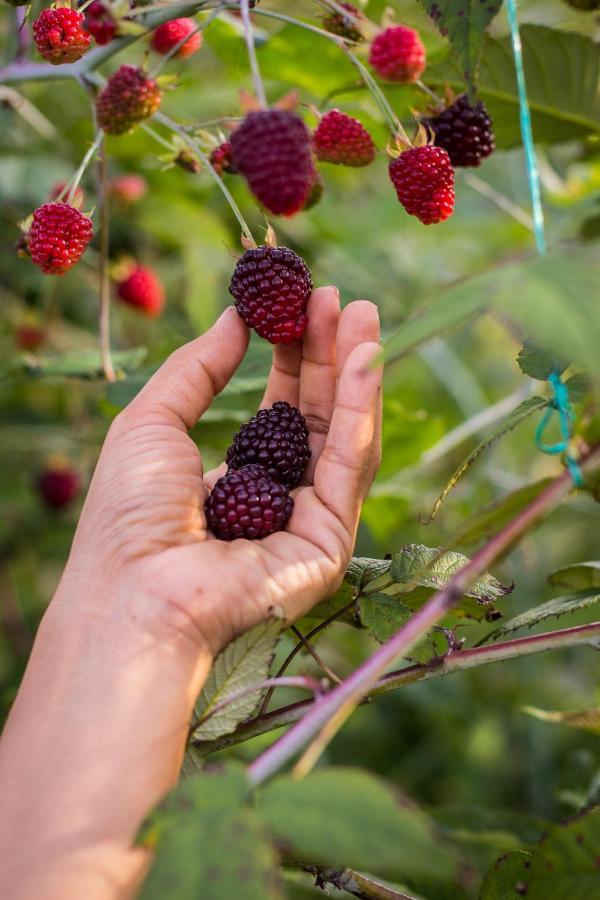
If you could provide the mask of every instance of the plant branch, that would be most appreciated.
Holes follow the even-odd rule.
[[[310,741],[316,737],[315,751],[311,752],[310,763],[314,762],[316,752],[320,752],[333,735],[395,659],[406,654],[426,633],[456,606],[470,585],[504,554],[533,526],[537,523],[569,493],[573,486],[570,473],[564,472],[479,551],[451,580],[408,620],[406,624],[344,682],[316,703],[302,720],[295,725],[287,734],[254,761],[249,768],[248,775],[253,786],[260,784],[277,771]],[[581,464],[589,470],[600,463],[600,452],[597,447]]]
[[[100,144],[100,153],[98,173],[101,223],[100,256],[99,276],[100,280],[99,329],[100,352],[102,368],[107,381],[112,382],[116,380],[111,356],[110,339],[110,286],[108,262],[109,248],[109,222],[107,165],[105,145],[104,139]]]
[[[441,658],[428,665],[416,664],[388,673],[378,680],[368,694],[369,700],[380,695],[412,684],[437,678],[450,674],[539,653],[571,648],[578,646],[590,646],[600,649],[600,622],[508,640],[492,645],[457,651]],[[242,724],[231,734],[212,742],[198,742],[193,746],[202,757],[299,721],[312,705],[312,701],[300,701],[258,716]]]
[[[267,103],[264,85],[261,76],[256,53],[253,28],[250,16],[249,7],[249,0],[241,0],[240,6],[245,38],[255,94],[260,105],[263,109],[267,108]]]

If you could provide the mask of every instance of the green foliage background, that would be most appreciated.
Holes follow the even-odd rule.
[[[386,379],[383,465],[363,515],[356,555],[380,557],[412,542],[471,551],[482,539],[469,540],[468,524],[488,504],[559,471],[558,460],[542,456],[534,446],[535,415],[477,460],[430,525],[421,524],[450,475],[491,426],[467,428],[464,438],[447,441],[453,430],[512,394],[515,407],[530,385],[514,361],[521,345],[517,324],[598,375],[597,330],[600,169],[597,47],[590,41],[598,24],[560,2],[524,0],[520,7],[535,134],[538,138],[549,244],[558,251],[545,264],[521,262],[534,248],[530,230],[471,186],[463,172],[458,172],[456,214],[443,225],[426,228],[403,213],[388,182],[384,155],[385,129],[369,93],[356,89],[355,71],[333,46],[305,32],[264,19],[259,61],[272,99],[296,86],[303,102],[338,106],[369,125],[382,152],[373,167],[356,172],[323,166],[326,188],[322,202],[307,214],[274,223],[281,243],[294,247],[310,264],[316,284],[338,283],[344,303],[363,296],[377,301],[390,344]],[[163,168],[160,148],[144,131],[108,141],[111,175],[140,172],[148,182],[147,196],[128,209],[114,205],[111,215],[111,259],[132,256],[155,267],[166,285],[169,305],[159,321],[149,322],[114,304],[112,322],[115,349],[147,348],[144,359],[124,356],[127,378],[108,389],[98,378],[64,377],[64,354],[75,354],[74,372],[97,342],[96,248],[64,278],[47,278],[11,251],[18,234],[17,224],[78,166],[92,136],[89,99],[75,82],[54,80],[14,86],[47,116],[55,132],[46,139],[8,105],[0,106],[0,316],[0,716],[5,716],[19,683],[33,634],[65,563],[78,509],[52,515],[42,507],[34,487],[36,474],[54,452],[71,458],[88,481],[109,421],[169,351],[207,328],[228,301],[227,287],[240,230],[208,175]],[[600,794],[597,736],[530,718],[522,708],[585,709],[598,705],[597,663],[587,649],[525,659],[395,691],[358,711],[330,746],[325,762],[363,767],[385,777],[442,820],[463,823],[467,853],[484,867],[498,856],[498,847],[477,839],[483,810],[504,810],[554,822]],[[493,571],[516,590],[498,603],[506,619],[557,594],[545,581],[550,570],[597,556],[599,507],[583,493],[570,499]],[[232,18],[222,18],[207,29],[203,50],[183,66],[171,63],[182,84],[165,98],[163,109],[179,122],[194,123],[237,113],[239,88],[251,89],[244,43]],[[504,13],[499,13],[482,48],[481,93],[494,119],[499,149],[475,174],[523,211],[529,207]],[[209,462],[219,459],[239,423],[256,408],[269,350],[254,339],[238,383],[193,432]],[[416,0],[370,1],[367,12],[376,21],[390,4],[401,20],[421,29],[431,60],[425,81],[441,91],[445,82],[460,88],[462,70]],[[365,632],[338,625],[319,640],[320,653],[341,676],[348,673],[377,645]],[[48,328],[49,338],[35,360],[15,347],[14,329],[29,317]],[[404,121],[427,101],[410,86],[391,87],[388,95]],[[229,186],[257,234],[265,224],[242,183],[229,177]],[[13,10],[6,6],[0,19],[5,60],[13,54]],[[299,16],[315,14],[315,3],[263,2],[263,6]],[[457,633],[472,645],[490,629],[489,624],[465,622]],[[249,759],[274,738],[270,734],[237,748],[234,755]],[[436,317],[400,327],[432,302]],[[88,207],[95,203],[93,172],[84,179]],[[300,656],[295,670],[316,674],[311,658]],[[143,57],[137,44],[122,55],[125,62]],[[277,653],[282,659],[293,643],[285,637]],[[588,621],[584,610],[561,624]],[[280,702],[297,698],[296,693],[279,691]],[[62,359],[47,373],[45,357]],[[499,304],[493,312],[482,309],[494,296]]]

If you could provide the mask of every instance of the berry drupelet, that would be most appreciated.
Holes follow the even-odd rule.
[[[249,465],[237,470],[229,471],[217,481],[205,505],[205,510],[208,527],[217,538],[228,541],[240,538],[261,539],[275,532],[283,530],[292,513],[294,502],[286,487],[273,479],[265,469],[258,465]]]
[[[301,118],[293,113],[277,109],[250,112],[239,127],[231,135],[232,160],[235,167],[246,179],[251,190],[262,206],[274,214],[290,216],[302,209],[313,185],[315,174],[309,132]]]
[[[311,455],[308,443],[309,432],[304,418],[298,409],[283,401],[276,401],[270,409],[262,409],[245,424],[235,435],[226,455],[226,462],[230,469],[238,469],[250,464],[257,464],[265,468],[271,476],[289,488],[297,486],[300,482]]]
[[[46,274],[62,275],[78,262],[93,237],[93,229],[91,220],[77,209],[65,203],[58,202],[45,204],[35,210],[27,239],[27,248],[33,262]]]
[[[435,145],[446,150],[454,167],[476,167],[495,150],[495,144],[491,120],[482,101],[472,105],[465,93],[444,110],[434,116],[421,119],[422,124],[434,133]]]
[[[322,161],[354,167],[361,167],[370,164],[375,157],[375,147],[371,136],[359,120],[337,110],[331,110],[323,116],[313,136],[313,144],[317,158]]]
[[[234,298],[237,311],[249,327],[254,328],[259,335],[272,343],[288,344],[302,337],[308,322],[306,307],[312,288],[311,274],[303,259],[290,249],[283,247],[276,248],[265,245],[245,252],[236,265],[229,289]]]
[[[166,55],[189,34],[188,38],[178,49],[175,56],[181,59],[187,58],[199,50],[202,44],[202,33],[196,30],[196,24],[192,18],[180,18],[166,22],[158,26],[153,34],[151,43],[152,49],[161,54]]]
[[[447,153],[443,148],[427,145],[406,150],[390,163],[389,174],[400,202],[408,213],[417,217],[425,225],[442,222],[452,214],[454,205],[454,172]]]
[[[419,79],[425,68],[426,62],[426,51],[418,33],[414,29],[404,26],[395,26],[387,28],[378,34],[371,45],[369,60],[370,64],[382,79],[394,82],[413,82]]]
[[[154,114],[160,106],[162,94],[155,80],[146,77],[142,69],[123,64],[109,79],[107,84],[96,99],[96,111],[98,123],[107,134],[119,135],[128,132],[140,122]]]
[[[33,34],[36,47],[41,56],[53,65],[59,65],[65,63],[73,63],[80,59],[89,48],[91,36],[84,28],[84,18],[83,14],[68,7],[54,8],[45,9],[33,23]]]

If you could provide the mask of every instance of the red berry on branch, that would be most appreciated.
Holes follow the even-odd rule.
[[[32,260],[46,274],[63,274],[78,262],[93,237],[93,229],[91,220],[75,208],[65,203],[47,203],[35,210],[27,240],[28,250]]]
[[[400,202],[408,213],[415,216],[426,225],[442,222],[452,214],[454,205],[454,172],[447,152],[443,148],[427,145],[406,150],[390,163],[389,174]]]
[[[365,166],[372,162],[375,157],[375,147],[371,136],[360,121],[337,110],[332,110],[323,116],[313,136],[313,144],[317,158],[322,161],[354,167]]]
[[[434,133],[435,145],[446,150],[454,167],[476,167],[495,150],[495,143],[491,120],[482,101],[472,106],[466,94],[461,96],[446,109],[434,116],[421,119],[422,124]]]
[[[311,455],[308,443],[309,431],[304,418],[298,409],[283,401],[277,401],[269,409],[262,409],[245,424],[240,429],[235,435],[226,455],[226,462],[230,469],[239,469],[246,465],[255,464],[263,466],[273,478],[290,488],[297,486],[300,482]]]
[[[162,94],[156,82],[146,76],[142,69],[123,64],[109,79],[107,84],[98,96],[96,102],[96,111],[98,123],[108,134],[119,135],[129,131],[142,121],[155,113],[159,107],[162,99]]]
[[[259,335],[272,343],[288,344],[302,337],[308,322],[306,307],[312,288],[311,274],[303,259],[290,249],[283,247],[276,248],[265,245],[254,249],[247,250],[237,263],[230,285],[229,290],[234,298],[237,311],[249,327],[254,328]]]
[[[205,510],[208,527],[216,537],[227,541],[242,538],[253,540],[265,538],[270,534],[283,530],[293,511],[294,502],[289,493],[288,488],[273,479],[263,467],[258,465],[249,465],[237,470],[231,471],[218,479],[205,505]]]
[[[114,38],[117,32],[117,23],[110,12],[110,8],[106,6],[101,0],[95,0],[85,11],[85,29],[94,37],[96,44],[102,46],[111,42]]]
[[[18,326],[15,330],[14,336],[17,346],[21,349],[31,352],[35,352],[45,341],[47,337],[46,331],[42,328],[33,324],[24,323]]]
[[[180,47],[175,56],[182,59],[190,56],[200,49],[203,39],[202,33],[196,30],[196,24],[192,18],[180,18],[166,22],[158,26],[152,36],[151,46],[156,52],[166,55],[182,40],[189,35],[188,40]]]
[[[300,117],[290,112],[277,109],[250,112],[239,127],[232,134],[230,140],[234,166],[246,179],[250,188],[262,206],[274,214],[290,216],[302,209],[314,182],[315,173],[308,129]]]
[[[426,66],[426,51],[417,31],[405,26],[393,26],[385,29],[376,36],[371,46],[369,61],[371,65],[382,79],[395,82],[413,82],[419,79]]]
[[[232,148],[230,142],[225,142],[213,149],[210,155],[210,162],[216,172],[220,175],[226,172],[232,175],[238,173],[233,163],[232,156]]]
[[[364,39],[355,21],[363,16],[355,5],[348,2],[342,2],[337,4],[351,15],[345,15],[338,12],[333,12],[322,18],[323,28],[327,31],[355,42],[359,42]]]
[[[156,317],[163,311],[165,299],[165,293],[161,282],[154,270],[148,267],[136,265],[134,269],[117,284],[117,293],[120,300],[150,317]]]
[[[65,460],[50,461],[46,467],[40,474],[37,480],[37,488],[40,495],[47,506],[53,509],[58,510],[68,506],[77,496],[81,488],[81,478],[75,469]]]
[[[111,194],[115,199],[124,204],[129,205],[138,201],[146,194],[148,186],[146,181],[142,176],[132,173],[116,177],[111,182],[109,188]]]
[[[84,15],[68,7],[60,7],[55,9],[51,8],[44,10],[33,24],[33,34],[37,50],[44,59],[54,65],[66,63],[74,63],[82,57],[89,47],[91,38],[89,33],[83,29]]]

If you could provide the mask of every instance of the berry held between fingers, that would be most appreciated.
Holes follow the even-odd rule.
[[[419,79],[425,68],[426,62],[426,51],[418,33],[414,29],[404,26],[393,26],[385,29],[377,35],[371,46],[369,61],[372,66],[380,77],[386,80],[396,82],[413,82]]]
[[[189,35],[185,43],[180,46],[175,56],[181,59],[187,58],[199,50],[202,44],[203,37],[201,32],[196,30],[197,26],[193,19],[187,18],[179,18],[163,23],[157,27],[153,34],[151,45],[156,52],[166,55],[181,41]]]
[[[161,281],[153,270],[148,267],[137,265],[130,273],[117,284],[117,293],[120,300],[144,313],[150,317],[157,317],[164,309],[165,295]]]
[[[424,118],[420,121],[435,135],[435,145],[446,150],[454,167],[476,167],[495,150],[495,144],[491,120],[482,102],[477,102],[473,107],[465,93],[448,107],[435,116]]]
[[[442,222],[452,214],[454,203],[454,172],[447,152],[439,147],[428,145],[406,150],[390,163],[389,174],[400,202],[408,213],[417,217],[425,224],[432,224]]]
[[[276,401],[270,409],[262,409],[254,416],[235,434],[226,456],[226,462],[231,469],[238,469],[250,464],[257,464],[264,467],[273,478],[290,488],[297,486],[300,482],[311,455],[308,443],[309,432],[304,418],[298,409],[283,401]]]
[[[142,69],[123,64],[109,79],[107,84],[96,99],[96,111],[98,123],[108,134],[119,135],[128,132],[137,124],[155,113],[160,106],[162,94],[155,80],[146,77]]]
[[[265,245],[245,252],[236,265],[229,289],[235,300],[236,309],[247,325],[255,329],[258,334],[272,343],[288,344],[302,337],[308,322],[306,307],[312,288],[311,274],[303,259],[290,249],[283,247],[276,248]]]
[[[250,112],[239,127],[232,134],[230,140],[234,166],[246,179],[251,190],[262,205],[272,213],[289,216],[299,211],[303,206],[311,190],[315,175],[309,132],[301,118],[293,113],[277,109]]]
[[[216,537],[228,541],[240,538],[261,539],[275,532],[283,530],[292,513],[294,502],[286,487],[273,479],[263,467],[258,465],[249,465],[237,470],[229,471],[217,481],[205,505],[205,510],[208,527]]]
[[[75,208],[65,203],[58,202],[45,204],[35,210],[27,240],[28,250],[32,260],[46,274],[63,274],[78,262],[93,236],[93,229],[91,220]]]
[[[55,9],[50,8],[43,11],[33,24],[33,34],[37,50],[44,59],[54,65],[66,63],[74,63],[84,55],[89,47],[91,39],[90,34],[83,28],[84,20],[83,14],[68,7],[60,7]]]
[[[337,110],[331,110],[323,116],[313,136],[313,144],[317,158],[322,161],[354,167],[365,166],[372,162],[375,156],[375,147],[371,136],[360,121]]]

